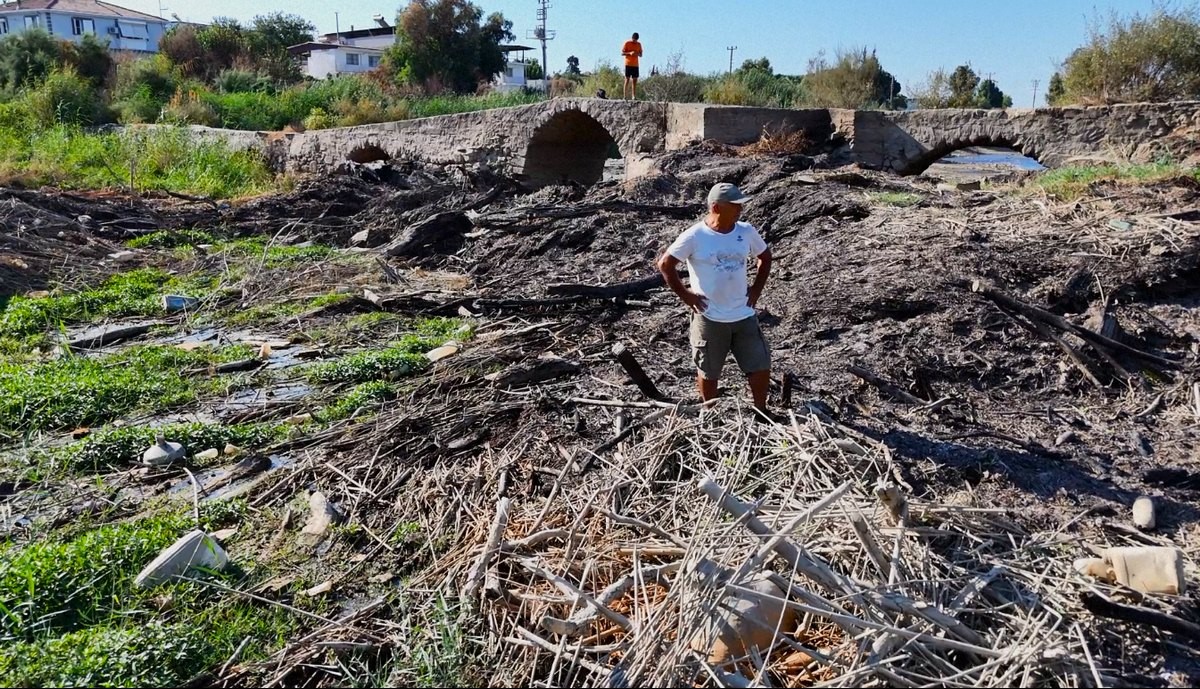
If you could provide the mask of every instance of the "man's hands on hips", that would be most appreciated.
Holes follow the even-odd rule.
[[[698,294],[689,290],[680,295],[681,300],[693,310],[702,314],[707,308],[707,298],[703,295]]]

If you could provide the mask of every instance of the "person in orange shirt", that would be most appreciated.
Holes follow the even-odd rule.
[[[625,42],[622,49],[622,54],[624,58],[625,67],[624,98],[636,100],[636,91],[639,74],[639,58],[643,55],[642,47],[639,41],[639,33],[632,33],[632,39]]]

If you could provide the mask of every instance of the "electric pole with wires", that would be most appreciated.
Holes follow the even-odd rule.
[[[734,52],[739,48],[736,46],[729,46],[725,49],[728,50],[730,54],[729,73],[732,73],[733,67]]]
[[[546,28],[548,9],[552,7],[549,0],[538,0],[539,7],[536,13],[536,18],[539,24],[527,34],[527,37],[534,38],[541,42],[542,54],[542,84],[544,92],[549,96],[549,68],[547,60],[547,41],[555,38],[556,32]]]

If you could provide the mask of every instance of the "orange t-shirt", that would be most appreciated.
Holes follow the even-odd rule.
[[[642,54],[642,47],[639,41],[629,40],[624,43],[622,51],[624,58],[625,66],[635,67],[639,65],[639,58]]]

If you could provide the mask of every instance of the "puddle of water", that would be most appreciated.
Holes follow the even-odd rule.
[[[267,388],[253,388],[237,392],[228,397],[219,409],[217,413],[222,415],[237,412],[241,412],[259,406],[265,407],[272,403],[293,401],[307,396],[312,390],[308,384],[301,382],[287,382]]]
[[[252,473],[211,490],[206,488],[200,499],[201,503],[237,497],[247,492],[278,470],[293,465],[293,459],[285,455],[270,455],[268,467],[261,471]],[[194,473],[202,488],[223,481],[235,471],[236,464],[225,466]],[[166,490],[166,495],[173,498],[184,498],[191,499],[194,490],[191,478],[185,476]]]
[[[1045,170],[1043,166],[1035,160],[1027,157],[1013,150],[989,148],[970,148],[952,152],[938,161],[940,163],[965,166],[980,165],[1002,165],[1009,166],[1024,170]]]

